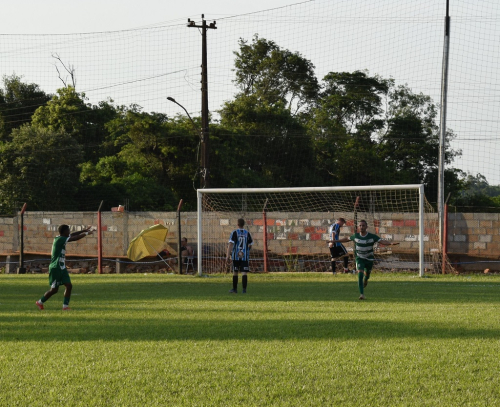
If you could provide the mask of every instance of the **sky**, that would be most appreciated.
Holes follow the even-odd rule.
[[[200,53],[200,35],[185,25],[189,17],[199,23],[202,12],[208,21],[217,20],[217,30],[209,30],[209,106],[212,113],[235,95],[233,64],[239,38],[250,39],[256,34],[276,42],[280,47],[299,52],[314,63],[319,81],[329,72],[364,70],[409,86],[414,92],[430,95],[436,104],[440,103],[444,20],[446,0],[254,0],[250,1],[232,0],[139,1],[91,0],[69,2],[60,0],[19,0],[3,3],[0,18],[0,75],[15,73],[41,86],[45,92],[54,92],[61,83],[54,68],[57,64],[52,55],[56,52],[65,61],[75,65],[78,79],[77,90],[84,91],[92,104],[109,97],[121,104],[139,103],[145,110],[164,112],[170,115],[183,114],[179,107],[165,100],[169,95],[182,103],[192,115],[199,115],[200,105],[199,79]],[[450,0],[451,30],[447,125],[457,136],[451,147],[462,151],[462,156],[452,165],[474,175],[479,173],[485,176],[491,185],[500,185],[500,28],[500,0]]]
[[[185,21],[189,18],[198,18],[203,14],[210,19],[253,12],[301,2],[290,0],[254,0],[250,1],[236,0],[186,0],[182,1],[172,0],[94,0],[74,1],[70,2],[61,0],[19,0],[15,2],[4,2],[0,16],[0,34],[62,34],[120,30],[143,27],[165,22],[171,22],[178,19]]]

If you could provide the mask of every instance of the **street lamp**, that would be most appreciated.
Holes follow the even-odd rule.
[[[193,125],[194,126],[196,130],[200,130],[201,131],[196,125],[188,112],[184,106],[179,103],[173,98],[169,96],[167,99],[168,100],[176,104],[182,108],[185,112]]]
[[[180,211],[182,204],[182,198],[177,209],[178,232],[178,257],[179,269],[179,273],[182,274],[182,265],[181,242],[181,216]],[[185,112],[193,125],[195,129],[200,131],[200,134],[202,134],[201,129],[198,129],[198,128],[191,117],[187,110],[186,110],[184,106],[179,103],[173,98],[169,96],[167,99],[168,100],[176,104],[182,108]],[[187,273],[187,268],[186,271]]]
[[[167,99],[181,107],[186,113],[191,122],[197,131],[198,130],[200,133],[200,144],[202,152],[201,155],[201,173],[202,183],[201,188],[205,188],[208,187],[209,170],[208,167],[208,143],[209,139],[208,134],[208,126],[200,128],[196,126],[196,125],[186,109],[186,108],[179,103],[173,98],[169,96]],[[208,120],[204,120],[202,114],[202,124]]]

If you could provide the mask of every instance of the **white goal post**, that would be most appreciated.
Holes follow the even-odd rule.
[[[377,247],[375,252],[376,260],[375,269],[396,270],[417,270],[422,277],[425,269],[434,270],[440,267],[440,250],[438,220],[437,215],[425,198],[423,184],[401,185],[334,187],[265,188],[197,189],[197,250],[198,274],[228,271],[225,259],[226,248],[230,233],[237,228],[237,218],[245,218],[245,228],[251,232],[254,242],[250,259],[250,271],[331,271],[332,266],[328,246],[328,227],[340,217],[346,219],[347,223],[341,230],[341,237],[349,236],[356,232],[358,220],[365,219],[368,224],[368,231],[400,244],[396,246]],[[346,242],[345,247],[352,253],[352,244]]]

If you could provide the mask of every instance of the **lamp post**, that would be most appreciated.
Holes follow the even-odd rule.
[[[169,96],[167,99],[168,100],[176,104],[182,108],[185,112],[193,125],[194,126],[196,130],[201,131],[201,129],[198,129],[196,125],[188,112],[185,108],[184,106],[177,102],[174,98]]]
[[[178,231],[178,256],[179,270],[179,274],[182,274],[182,265],[181,242],[181,209],[183,200],[181,199],[179,203],[177,211]],[[188,112],[184,106],[179,103],[173,98],[169,96],[166,99],[176,104],[182,108],[185,112],[193,125],[195,129],[200,131],[200,138],[202,134],[201,130],[196,125]]]
[[[184,110],[196,131],[199,131],[201,148],[202,149],[201,162],[201,188],[206,188],[208,183],[208,167],[207,150],[206,146],[207,142],[207,137],[204,137],[204,133],[203,129],[197,126],[184,106],[182,105],[170,96],[166,99],[178,105]]]

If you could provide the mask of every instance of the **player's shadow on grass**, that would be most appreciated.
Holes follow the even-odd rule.
[[[461,326],[455,326],[450,322],[448,326],[442,323],[416,320],[407,322],[365,319],[349,319],[347,315],[341,319],[306,319],[280,318],[251,319],[252,313],[241,319],[164,318],[158,317],[133,317],[115,318],[103,316],[93,317],[87,313],[82,312],[66,317],[53,318],[36,315],[22,317],[18,316],[0,316],[0,323],[3,327],[0,337],[0,341],[94,341],[98,340],[111,341],[146,341],[239,340],[261,340],[265,341],[286,340],[336,339],[340,340],[361,339],[378,340],[403,338],[442,339],[488,339],[497,340],[500,335],[500,329],[492,328],[468,328]]]

